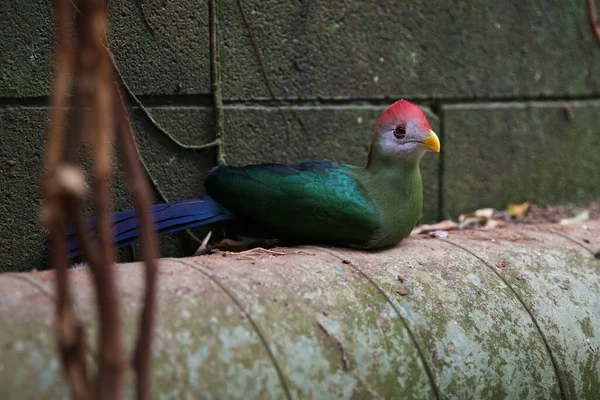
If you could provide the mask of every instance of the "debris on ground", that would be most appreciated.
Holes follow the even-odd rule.
[[[425,224],[417,226],[410,234],[422,234],[431,233],[437,231],[448,231],[457,229],[458,225],[457,223],[451,220],[446,220],[433,224]]]
[[[438,231],[431,232],[430,235],[431,237],[444,238],[448,237],[449,234],[448,231],[436,230]]]
[[[493,229],[507,225],[503,220],[493,218],[496,210],[492,208],[483,208],[470,213],[465,214],[461,214],[458,219],[458,229],[473,229],[477,228],[488,229]]]
[[[593,201],[586,207],[581,207],[568,205],[562,206],[548,206],[542,207],[526,202],[518,204],[508,204],[507,209],[502,211],[491,208],[484,208],[460,215],[457,223],[449,219],[437,223],[420,225],[414,228],[410,235],[427,234],[432,237],[448,237],[448,231],[456,230],[475,229],[491,230],[504,227],[510,224],[525,224],[558,223],[565,225],[574,224],[587,221],[589,219],[600,219],[600,201]]]
[[[586,209],[575,216],[571,218],[562,219],[558,222],[562,225],[565,225],[574,224],[587,221],[590,217],[591,211],[590,209]]]
[[[531,204],[528,202],[523,202],[525,203],[517,204],[509,204],[506,211],[507,211],[509,215],[513,218],[519,219],[523,218],[526,214]]]
[[[515,222],[525,224],[557,223],[561,220],[571,218],[587,209],[591,210],[589,217],[590,220],[596,219],[600,219],[600,200],[599,200],[590,203],[586,206],[560,205],[562,206],[547,206],[543,207],[534,205],[531,205],[525,217]]]

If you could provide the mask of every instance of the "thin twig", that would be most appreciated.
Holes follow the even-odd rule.
[[[240,11],[243,21],[249,36],[251,40],[252,45],[259,67],[262,76],[266,86],[268,92],[272,100],[276,100],[278,99],[273,89],[267,74],[266,70],[260,50],[251,25],[248,19],[246,14],[241,0],[237,0],[238,7]]]
[[[220,145],[218,139],[205,144],[197,145],[188,145],[184,144],[179,141],[156,121],[148,110],[133,92],[133,91],[126,82],[117,64],[113,54],[108,47],[108,37],[106,31],[104,33],[105,39],[104,46],[110,57],[115,72],[127,94],[137,105],[155,128],[162,134],[179,147],[186,150],[202,150]],[[74,9],[80,14],[82,13],[71,0]]]
[[[222,95],[220,83],[218,55],[218,26],[217,17],[216,0],[210,0],[209,7],[209,12],[210,30],[209,34],[210,40],[210,59],[211,81],[211,88],[213,99],[213,103],[215,115],[215,139],[218,143],[218,148],[217,161],[218,165],[226,165],[224,146],[224,115]]]
[[[593,33],[599,45],[600,45],[600,27],[598,23],[597,14],[595,3],[595,0],[587,0],[587,8],[590,25]]]
[[[180,148],[186,150],[194,150],[192,151],[204,150],[208,148],[214,147],[219,145],[219,140],[217,139],[205,144],[197,145],[190,145],[182,143],[158,123],[154,118],[149,111],[133,92],[129,85],[126,82],[120,70],[117,65],[116,61],[112,52],[109,52],[110,57],[117,76],[127,94],[134,102],[157,130]]]
[[[243,21],[251,41],[252,46],[259,66],[260,71],[271,99],[275,101],[281,101],[283,100],[276,96],[274,90],[268,77],[260,49],[249,20],[246,14],[241,0],[237,0],[238,7],[242,16]],[[296,120],[302,129],[304,134],[308,135],[307,129],[304,123],[301,119],[299,113],[295,110],[290,109]],[[288,126],[286,117],[282,109],[278,106],[276,106],[286,125],[286,130]]]
[[[152,331],[156,298],[158,248],[158,240],[150,212],[151,202],[149,187],[144,175],[141,161],[126,112],[125,106],[119,90],[118,83],[115,82],[116,90],[115,112],[117,121],[118,143],[123,158],[125,175],[136,205],[136,209],[141,231],[141,248],[145,265],[145,284],[144,305],[139,324],[138,337],[133,358],[133,365],[137,374],[137,399],[146,399],[150,398],[150,372]]]

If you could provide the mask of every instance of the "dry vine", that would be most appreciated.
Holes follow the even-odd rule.
[[[75,399],[97,398],[118,399],[122,397],[123,374],[126,366],[122,356],[122,339],[121,308],[112,268],[115,252],[112,244],[110,190],[110,182],[113,164],[112,153],[115,128],[128,182],[140,221],[142,249],[146,266],[146,288],[138,338],[132,363],[137,377],[137,397],[143,400],[150,397],[150,350],[155,303],[156,279],[157,239],[149,212],[150,195],[123,101],[117,86],[110,56],[106,46],[107,13],[104,0],[78,0],[73,5],[79,12],[74,20],[69,0],[57,0],[55,8],[55,35],[54,68],[55,78],[52,99],[52,110],[46,154],[46,161],[42,191],[45,198],[44,221],[50,232],[52,244],[51,263],[56,272],[56,306],[58,322],[58,345],[65,375]],[[94,380],[89,376],[86,366],[87,347],[84,330],[75,313],[69,286],[67,245],[64,230],[69,218],[73,219],[85,259],[89,265],[95,287],[100,322],[98,372]],[[80,144],[88,143],[93,160],[93,195],[97,224],[97,242],[93,242],[84,228],[84,216],[81,205],[88,192],[79,154]],[[66,117],[66,104],[71,106],[70,118]],[[72,97],[68,91],[69,85],[73,87]],[[86,118],[87,109],[91,109],[91,116]]]

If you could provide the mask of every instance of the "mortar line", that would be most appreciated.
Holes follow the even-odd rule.
[[[282,387],[285,393],[287,399],[291,399],[292,397],[286,380],[282,370],[269,346],[266,338],[249,312],[244,307],[241,301],[219,280],[214,275],[214,273],[207,268],[195,262],[189,262],[184,260],[172,258],[167,258],[165,259],[186,265],[198,271],[203,274],[215,283],[234,303],[244,314],[255,331],[257,335],[263,344],[269,356],[278,375]]]
[[[566,392],[565,385],[563,378],[562,372],[559,367],[558,363],[547,339],[536,318],[525,302],[513,286],[509,283],[507,279],[494,268],[491,264],[474,252],[467,248],[461,245],[440,237],[439,240],[459,248],[475,257],[487,267],[506,285],[529,315],[540,336],[550,358],[557,380],[562,400],[570,398]]]
[[[370,283],[381,294],[396,313],[402,324],[408,333],[410,339],[413,344],[422,363],[434,394],[435,398],[439,400],[441,397],[440,393],[435,381],[432,370],[424,355],[424,353],[414,333],[400,309],[391,298],[373,279],[350,260],[337,254],[333,251],[328,249],[316,246],[305,246],[307,247],[314,248],[329,254],[343,261],[348,261],[350,266],[354,269]]]

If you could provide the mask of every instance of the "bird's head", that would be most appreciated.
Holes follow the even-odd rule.
[[[439,152],[440,148],[439,139],[432,129],[426,117],[420,108],[406,100],[399,100],[386,109],[379,118],[376,125],[368,160],[367,169],[374,160],[396,161],[416,164],[426,151]]]

